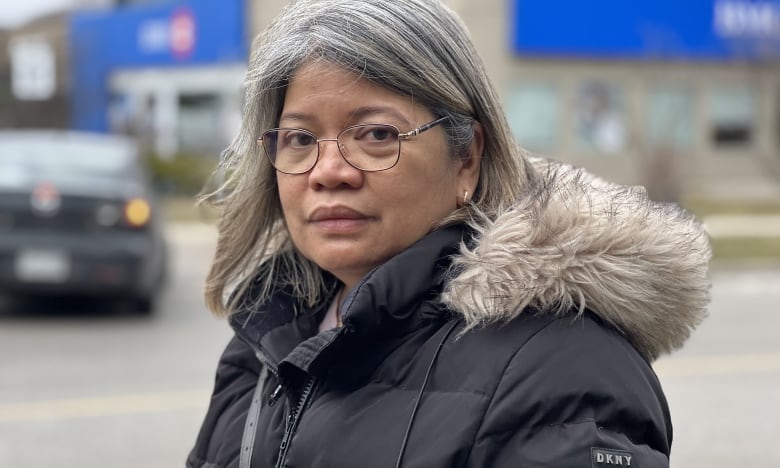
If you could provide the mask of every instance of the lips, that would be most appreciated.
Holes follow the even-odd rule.
[[[334,207],[325,207],[317,208],[309,217],[308,222],[319,222],[345,220],[364,220],[369,218],[368,216],[356,210],[342,206],[338,206]]]
[[[307,219],[307,224],[316,229],[322,234],[328,236],[355,236],[362,232],[375,218],[348,207],[342,206],[336,206],[334,207],[322,207],[315,209]]]

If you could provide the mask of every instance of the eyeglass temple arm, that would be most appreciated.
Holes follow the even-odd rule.
[[[449,118],[447,116],[443,116],[433,121],[416,128],[406,133],[400,133],[398,136],[399,139],[404,140],[418,135],[439,124]]]

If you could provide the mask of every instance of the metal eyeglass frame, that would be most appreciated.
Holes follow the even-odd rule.
[[[300,175],[309,172],[315,167],[319,160],[320,152],[320,142],[331,141],[336,142],[341,156],[349,165],[364,172],[380,172],[395,167],[400,159],[401,149],[401,142],[406,141],[442,123],[449,118],[444,116],[422,125],[406,133],[402,133],[396,126],[388,124],[364,124],[351,126],[344,129],[338,134],[336,138],[319,138],[313,133],[307,130],[299,128],[273,128],[266,131],[256,140],[263,149],[264,154],[274,169],[279,172],[291,175]],[[354,129],[374,125],[380,125],[393,128],[398,132],[398,154],[393,164],[387,168],[379,169],[365,169],[355,166],[344,154],[338,140],[344,133]],[[296,130],[305,132],[314,137],[317,145],[317,155],[312,165],[306,170],[302,172],[286,172],[278,169],[263,145],[263,141],[266,134],[281,130]]]

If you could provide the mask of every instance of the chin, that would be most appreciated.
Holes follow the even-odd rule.
[[[360,259],[352,259],[345,255],[339,255],[334,258],[332,257],[315,259],[315,263],[324,270],[327,271],[343,281],[347,278],[361,278],[366,274],[377,266],[382,263],[371,259],[362,258]]]

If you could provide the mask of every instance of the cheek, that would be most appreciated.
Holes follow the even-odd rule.
[[[295,223],[295,216],[292,215],[298,211],[299,211],[302,194],[298,188],[296,181],[288,179],[287,177],[277,177],[277,190],[283,215],[287,224],[290,225],[291,222]]]
[[[282,174],[278,174],[276,180],[277,189],[283,208],[287,205],[293,203],[296,198],[296,194],[300,192],[300,181],[297,180],[288,175]]]
[[[407,216],[426,226],[434,223],[444,217],[457,208],[456,191],[457,182],[451,167],[443,164],[415,168],[414,172],[410,171],[405,177],[400,178],[388,188],[388,198],[395,200],[395,213],[402,217]]]

